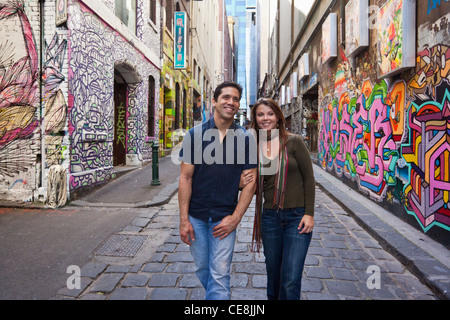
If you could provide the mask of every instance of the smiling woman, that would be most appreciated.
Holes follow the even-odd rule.
[[[255,104],[252,110],[252,129],[256,131],[260,148],[259,154],[253,242],[254,250],[258,251],[263,244],[268,278],[267,295],[269,299],[292,300],[300,300],[302,274],[307,251],[311,240],[314,223],[315,180],[310,155],[301,137],[293,134],[288,134],[285,127],[285,119],[281,110],[277,103],[271,99],[260,98]],[[276,172],[267,172],[265,169],[268,163],[271,167],[271,162],[275,162]],[[264,141],[266,136],[268,141]]]

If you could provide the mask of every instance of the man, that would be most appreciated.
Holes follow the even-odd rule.
[[[206,291],[205,300],[225,300],[230,299],[230,269],[235,240],[236,230],[254,195],[256,186],[254,180],[242,189],[238,202],[239,184],[241,174],[249,169],[256,176],[257,159],[255,149],[251,149],[253,145],[253,137],[241,127],[234,122],[234,117],[239,109],[242,90],[241,86],[233,82],[224,82],[216,88],[212,102],[215,109],[214,116],[208,121],[191,129],[185,136],[180,154],[181,168],[178,193],[180,212],[180,238],[189,246],[196,265],[196,273]],[[255,153],[254,161],[249,161],[253,153]]]

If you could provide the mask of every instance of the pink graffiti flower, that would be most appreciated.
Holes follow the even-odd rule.
[[[23,1],[16,0],[0,4],[0,20],[6,23],[12,19],[18,19],[22,27],[22,34],[27,55],[14,61],[11,61],[11,55],[4,54],[10,52],[7,50],[15,47],[3,37],[0,41],[0,48],[4,48],[0,55],[0,147],[16,139],[25,137],[33,133],[38,126],[38,121],[35,116],[36,107],[35,106],[38,101],[38,61],[35,43],[31,26],[25,14]]]

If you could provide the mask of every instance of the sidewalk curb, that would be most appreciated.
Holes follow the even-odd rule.
[[[407,269],[421,280],[425,284],[441,299],[450,300],[450,269],[425,251],[407,239],[390,225],[385,222],[358,202],[350,198],[349,196],[327,181],[324,175],[331,175],[315,164],[314,164],[316,183],[324,192],[339,204],[354,218],[356,222],[377,240],[383,248],[389,252],[401,262]],[[317,171],[322,169],[322,172]]]
[[[173,196],[178,190],[179,178],[176,181],[164,187],[152,200],[148,201],[143,201],[136,203],[107,203],[99,202],[95,203],[82,200],[76,200],[69,203],[73,206],[92,207],[116,207],[125,208],[123,207],[132,208],[141,208],[152,207],[167,204]]]
[[[179,178],[176,181],[166,186],[151,200],[143,201],[136,203],[116,203],[90,202],[82,200],[76,200],[68,202],[64,207],[70,206],[83,207],[103,207],[126,208],[141,208],[152,207],[162,205],[168,203],[178,190]],[[30,202],[23,203],[4,201],[0,201],[0,207],[8,208],[29,209],[52,209],[43,203]]]

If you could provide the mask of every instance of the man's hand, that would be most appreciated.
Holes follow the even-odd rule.
[[[237,219],[235,215],[229,215],[222,219],[221,223],[215,227],[213,229],[213,236],[216,237],[220,237],[219,241],[220,240],[224,239],[226,237],[236,229],[240,222],[240,220],[238,217]]]
[[[257,169],[255,168],[246,170],[244,176],[248,177],[252,177],[247,183],[242,190],[239,199],[238,203],[235,210],[232,215],[227,216],[223,218],[220,224],[213,228],[213,237],[220,237],[220,241],[223,239],[235,230],[238,226],[249,205],[252,200],[256,190],[256,180],[254,177],[256,177]]]
[[[194,232],[192,225],[189,221],[188,221],[180,223],[179,233],[180,231],[180,237],[183,242],[189,245],[193,244],[191,242],[191,241],[195,241],[195,237]]]
[[[192,225],[189,221],[189,205],[192,192],[192,178],[194,171],[194,165],[182,162],[180,168],[180,174],[178,195],[178,199],[180,211],[180,228],[179,226],[181,240],[186,244],[191,245],[191,241],[195,241],[194,236],[194,231]]]

